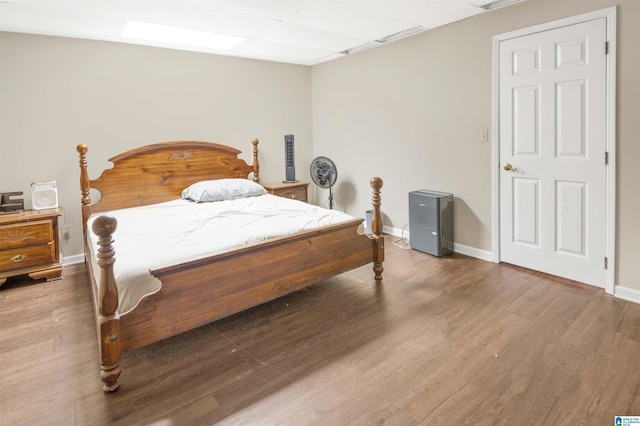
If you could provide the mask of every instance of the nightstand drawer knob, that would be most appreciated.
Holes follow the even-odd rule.
[[[290,197],[291,199],[295,199],[297,198],[297,194],[293,193],[291,195],[290,193]]]
[[[27,257],[27,255],[25,254],[18,254],[10,258],[13,262],[18,263],[24,261]]]

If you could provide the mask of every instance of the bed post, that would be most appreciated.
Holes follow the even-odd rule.
[[[86,227],[87,221],[91,213],[90,183],[89,175],[88,177],[86,154],[89,148],[84,144],[77,145],[77,150],[80,155],[79,165],[80,167],[80,184],[82,197],[81,201],[82,207],[83,236],[86,237],[87,231]]]
[[[253,180],[254,182],[259,183],[259,169],[258,150],[258,146],[259,140],[255,137],[252,141],[253,149],[253,176],[254,174]]]
[[[92,228],[94,233],[99,236],[98,245],[97,262],[100,268],[100,281],[98,285],[98,307],[99,313],[97,317],[101,362],[101,378],[104,383],[103,390],[107,392],[116,390],[119,385],[118,380],[121,371],[119,365],[122,349],[120,334],[120,320],[117,312],[118,304],[118,291],[114,276],[113,265],[115,260],[112,235],[118,226],[115,218],[108,216],[99,216],[94,222]]]
[[[383,185],[382,179],[378,177],[371,178],[370,185],[373,190],[372,202],[373,210],[371,229],[373,236],[373,249],[374,247],[373,260],[374,264],[373,268],[376,280],[382,280],[383,265],[384,257],[384,237],[382,237],[382,219],[380,207],[381,203],[381,189]]]

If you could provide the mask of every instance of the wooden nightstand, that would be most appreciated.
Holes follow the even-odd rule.
[[[302,182],[296,182],[292,183],[273,183],[263,184],[263,187],[270,193],[281,197],[295,199],[300,201],[307,202],[307,188],[310,183]]]
[[[10,277],[25,274],[34,279],[45,278],[51,280],[61,278],[62,274],[62,268],[60,262],[60,250],[59,241],[58,218],[63,213],[61,208],[41,210],[30,210],[0,215],[0,286]]]

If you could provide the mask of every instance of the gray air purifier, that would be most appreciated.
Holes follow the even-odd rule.
[[[439,257],[447,255],[453,252],[453,195],[448,193],[421,190],[409,192],[409,218],[410,236],[409,240],[411,248]]]

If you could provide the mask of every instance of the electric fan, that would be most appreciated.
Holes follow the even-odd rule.
[[[311,164],[310,170],[311,178],[315,184],[322,188],[329,188],[329,205],[330,209],[333,209],[333,195],[332,188],[337,179],[337,169],[333,161],[326,157],[321,156],[314,159]]]

